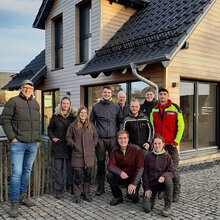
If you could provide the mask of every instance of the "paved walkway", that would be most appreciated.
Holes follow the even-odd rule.
[[[92,203],[84,202],[80,204],[76,204],[72,202],[72,195],[68,192],[65,193],[65,199],[61,201],[56,199],[51,195],[46,195],[31,199],[36,203],[36,207],[28,208],[24,206],[20,206],[19,210],[20,216],[16,219],[38,219],[36,220],[45,219],[73,219],[80,220],[84,219],[97,220],[128,220],[151,219],[172,219],[176,220],[185,219],[197,220],[202,219],[206,220],[209,219],[220,219],[220,164],[218,164],[205,169],[199,169],[181,172],[182,190],[181,198],[178,203],[173,203],[172,207],[173,211],[171,218],[165,218],[161,216],[161,211],[163,207],[163,202],[158,200],[157,199],[155,207],[151,213],[147,214],[142,210],[142,198],[138,204],[133,204],[126,198],[124,199],[124,203],[118,205],[114,207],[110,206],[109,202],[112,196],[108,186],[104,196],[98,197],[93,197]],[[0,219],[10,219],[8,216],[9,202],[0,203]],[[92,187],[92,195],[94,195],[95,187]]]

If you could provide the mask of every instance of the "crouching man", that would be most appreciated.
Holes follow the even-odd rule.
[[[144,199],[144,210],[148,213],[153,209],[156,196],[158,192],[164,191],[164,208],[162,212],[162,216],[168,217],[171,213],[171,206],[173,194],[173,183],[172,179],[174,176],[174,171],[173,162],[171,156],[164,150],[165,142],[163,137],[159,135],[156,135],[153,140],[153,148],[152,152],[146,155],[144,162],[144,170],[143,179],[145,196]]]
[[[140,186],[140,181],[142,177],[144,169],[144,160],[141,148],[136,145],[129,144],[129,135],[127,131],[123,130],[119,131],[117,137],[118,147],[114,148],[110,155],[108,165],[108,169],[109,173],[107,178],[113,195],[113,199],[111,200],[110,205],[114,206],[118,204],[123,202],[123,198],[121,189],[119,188],[119,184],[127,186],[127,197],[134,203],[138,203],[139,199],[139,194],[138,194]]]

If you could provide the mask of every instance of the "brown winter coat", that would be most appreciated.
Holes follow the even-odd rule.
[[[92,123],[92,127],[90,129],[87,127],[83,126],[82,128],[78,129],[77,124],[76,122],[73,122],[69,127],[67,130],[66,137],[67,144],[72,147],[72,151],[71,164],[73,168],[85,168],[94,166],[95,150],[95,146],[97,145],[98,141],[98,135],[96,131],[95,127]]]

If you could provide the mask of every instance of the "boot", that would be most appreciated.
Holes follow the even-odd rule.
[[[19,201],[17,200],[15,200],[11,202],[11,207],[9,212],[9,216],[14,218],[15,217],[19,216],[18,215],[18,213]]]
[[[84,182],[83,185],[83,193],[84,191],[83,195],[83,199],[88,202],[91,202],[92,200],[91,196],[90,195],[90,183],[88,183]]]
[[[99,184],[95,193],[96,196],[102,196],[100,195],[104,194],[105,190],[104,189],[104,184],[100,185]]]
[[[162,215],[165,217],[169,217],[171,214],[171,205],[167,203],[165,203],[164,210],[163,208]]]
[[[24,193],[20,195],[19,198],[19,202],[24,205],[28,207],[36,206],[35,205],[35,203],[29,200],[28,195],[27,197],[27,193]]]

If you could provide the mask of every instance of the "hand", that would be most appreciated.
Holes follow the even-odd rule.
[[[127,179],[129,177],[126,173],[122,171],[120,175],[121,178],[123,179]]]
[[[40,142],[37,142],[37,146],[39,149],[40,145]]]
[[[159,177],[158,181],[159,183],[163,183],[165,180],[166,179],[162,176],[160,177]]]
[[[56,143],[57,142],[61,140],[58,138],[53,138],[52,141]]]
[[[144,143],[143,146],[146,150],[148,150],[150,146],[149,143]]]
[[[11,141],[11,143],[15,143],[19,141],[15,138]]]
[[[128,194],[135,194],[136,190],[136,186],[132,184],[131,183],[128,187]]]
[[[145,197],[150,198],[151,198],[152,194],[152,191],[151,190],[147,190],[146,192],[145,190]]]

